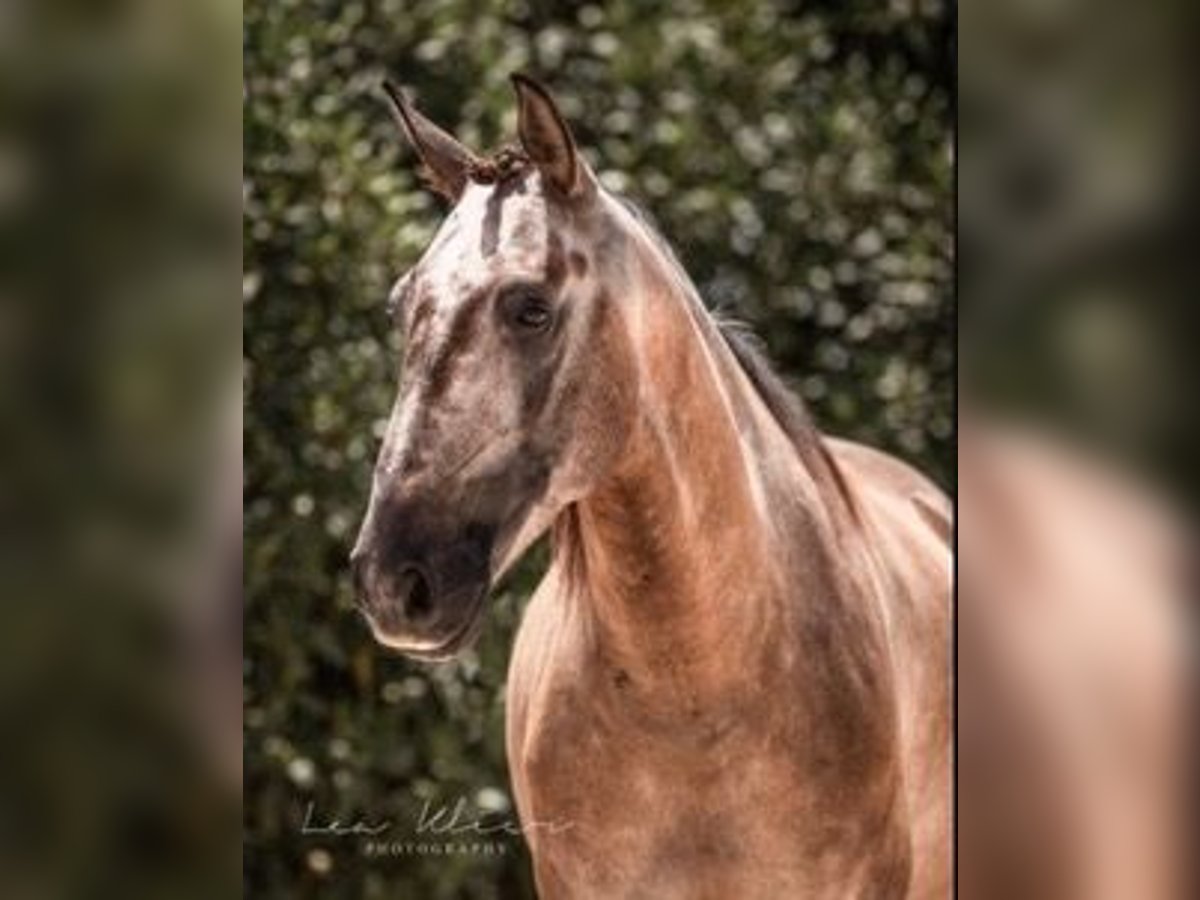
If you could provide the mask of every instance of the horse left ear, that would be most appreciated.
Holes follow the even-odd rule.
[[[594,187],[593,176],[578,151],[570,130],[547,89],[529,77],[521,74],[512,74],[511,79],[518,98],[518,132],[521,145],[544,179],[553,189],[565,198],[574,199],[587,195]]]

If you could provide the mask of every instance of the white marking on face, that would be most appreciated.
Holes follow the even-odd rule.
[[[470,185],[415,267],[394,285],[393,302],[406,304],[398,318],[411,328],[412,350],[432,360],[443,353],[458,320],[469,303],[491,303],[491,293],[507,283],[523,280],[536,284],[543,280],[549,245],[549,218],[544,199],[527,179],[508,185]],[[414,443],[416,429],[428,427],[458,411],[452,398],[426,404],[419,383],[405,386],[388,425],[384,456],[379,467],[380,477],[394,479],[402,461],[399,456]],[[518,398],[514,391],[495,391],[486,410],[500,432],[517,428]],[[485,466],[502,448],[486,448],[475,462]],[[491,327],[484,310],[480,311],[482,328]],[[469,352],[469,348],[450,348],[453,353]]]

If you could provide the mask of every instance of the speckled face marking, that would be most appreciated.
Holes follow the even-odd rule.
[[[632,410],[635,380],[632,354],[614,296],[593,258],[598,248],[619,246],[619,224],[553,106],[534,88],[519,84],[521,145],[485,159],[477,156],[421,116],[394,88],[390,90],[402,128],[421,158],[429,185],[455,204],[425,253],[395,285],[389,303],[404,349],[397,399],[377,462],[371,502],[353,558],[363,610],[381,641],[416,656],[441,657],[452,653],[475,634],[488,584],[548,525],[557,511],[582,493],[614,459]]]

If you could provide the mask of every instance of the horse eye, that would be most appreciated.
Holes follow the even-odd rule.
[[[552,321],[552,313],[549,303],[541,296],[531,293],[521,295],[518,299],[513,312],[513,319],[517,325],[526,330],[533,331],[541,331],[546,329]]]

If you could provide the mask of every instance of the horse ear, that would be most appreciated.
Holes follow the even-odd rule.
[[[479,163],[477,157],[448,133],[422,115],[397,85],[389,80],[384,80],[383,88],[390,100],[402,130],[422,163],[425,179],[431,189],[452,202],[457,201],[467,186],[469,171]]]
[[[547,89],[529,77],[521,74],[512,74],[511,79],[518,98],[518,132],[522,147],[550,185],[564,197],[575,198],[584,195],[591,185],[591,174],[578,152],[570,130]]]

